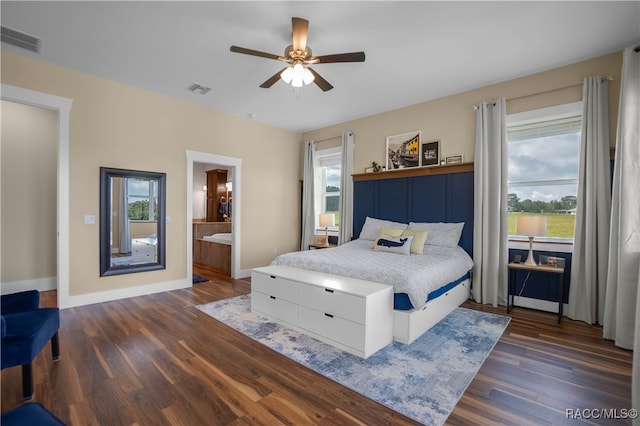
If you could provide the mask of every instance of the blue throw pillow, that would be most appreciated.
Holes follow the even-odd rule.
[[[410,251],[412,242],[414,237],[413,236],[393,237],[385,234],[381,234],[377,240],[373,248],[374,251],[379,251],[395,253],[399,254],[410,255]]]

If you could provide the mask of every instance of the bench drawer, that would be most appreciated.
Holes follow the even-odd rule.
[[[301,283],[299,287],[298,303],[313,309],[324,312],[361,324],[366,324],[366,305],[367,301],[366,297],[358,296],[331,289],[318,286],[309,285]]]
[[[352,348],[356,348],[360,352],[365,345],[365,326],[324,312],[319,311],[303,306],[299,306],[298,317],[298,324],[300,328],[308,330],[310,332]]]
[[[298,297],[298,289],[299,285],[297,282],[277,276],[254,271],[252,273],[251,282],[252,290],[260,292],[264,294],[274,296],[280,299],[284,299],[292,302],[296,302]]]
[[[271,317],[286,323],[294,325],[297,323],[298,311],[297,305],[289,301],[271,295],[267,295],[263,293],[254,291],[251,295],[251,307],[253,312]]]

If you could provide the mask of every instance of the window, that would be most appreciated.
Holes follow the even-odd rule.
[[[341,155],[339,147],[338,149],[330,149],[322,150],[317,152],[318,166],[317,180],[318,184],[316,192],[319,196],[318,200],[319,214],[324,213],[330,213],[334,214],[336,227],[338,227],[340,222],[340,191],[341,169]]]
[[[574,235],[576,200],[578,179],[581,126],[581,102],[511,115],[507,119],[508,159],[508,189],[509,235],[515,235],[516,217],[521,214],[534,214],[547,216],[547,237],[554,239],[572,239]]]
[[[157,181],[144,179],[131,178],[127,178],[128,204],[128,215],[130,220],[145,221],[157,221]]]

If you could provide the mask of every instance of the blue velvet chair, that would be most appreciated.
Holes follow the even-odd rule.
[[[59,350],[58,333],[60,321],[58,308],[39,308],[39,291],[33,290],[6,295],[1,295],[1,302],[1,369],[21,365],[22,369],[23,400],[30,400],[33,396],[32,362],[50,339],[52,350],[53,360],[59,359]]]
[[[39,403],[28,403],[1,414],[0,423],[4,426],[23,426],[27,425],[38,426],[66,426],[63,422],[47,410]]]

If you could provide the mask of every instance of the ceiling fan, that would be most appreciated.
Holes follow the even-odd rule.
[[[365,52],[356,52],[316,56],[312,56],[312,50],[306,45],[307,40],[309,21],[302,18],[292,17],[292,25],[293,43],[285,48],[284,55],[282,56],[236,46],[231,46],[229,51],[244,54],[272,59],[284,62],[288,65],[261,84],[261,88],[269,88],[280,79],[297,87],[314,82],[323,91],[331,90],[333,86],[308,65],[315,64],[350,62],[365,62]]]

